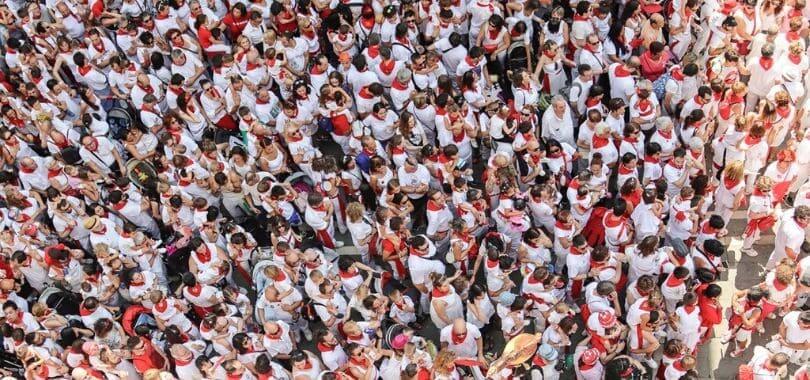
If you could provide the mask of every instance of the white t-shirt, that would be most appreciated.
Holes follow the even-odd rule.
[[[455,352],[459,358],[477,358],[478,352],[476,340],[481,338],[481,334],[478,328],[470,323],[466,323],[467,332],[462,342],[458,344],[455,343],[453,339],[453,324],[449,325],[443,328],[440,333],[440,342],[448,344],[447,348],[451,351]]]

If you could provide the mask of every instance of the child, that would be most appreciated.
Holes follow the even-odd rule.
[[[410,297],[403,294],[399,289],[395,289],[388,295],[391,301],[391,305],[389,313],[390,318],[401,324],[410,326],[417,330],[422,329],[416,322],[417,318],[416,317],[414,304]]]
[[[762,301],[764,294],[761,289],[756,287],[749,290],[744,290],[736,292],[733,297],[731,305],[732,311],[732,316],[729,322],[730,336],[729,340],[734,340],[736,345],[736,350],[730,353],[731,358],[740,356],[750,343],[752,331],[755,329],[762,313]]]

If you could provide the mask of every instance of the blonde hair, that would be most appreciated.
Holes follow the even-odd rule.
[[[760,190],[766,189],[771,190],[774,182],[773,179],[767,176],[762,176],[757,179],[756,184],[756,188]]]
[[[741,82],[735,82],[731,87],[732,92],[735,94],[739,95],[745,93],[748,89],[747,85],[745,83]]]
[[[453,364],[456,358],[456,353],[447,349],[442,349],[437,355],[434,361],[433,369],[437,372],[444,375],[448,374],[448,367]]]
[[[31,306],[31,314],[35,316],[35,317],[39,317],[44,316],[46,312],[48,309],[47,305],[44,304],[40,302],[36,303]]]
[[[362,204],[358,202],[352,202],[347,206],[346,210],[346,214],[350,222],[356,222],[358,221],[363,217],[364,209]]]
[[[734,181],[742,179],[744,174],[744,162],[741,160],[736,160],[726,166],[723,172],[724,177]]]

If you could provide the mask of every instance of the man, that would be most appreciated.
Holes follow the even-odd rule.
[[[131,356],[132,363],[135,367],[137,372],[142,374],[151,369],[156,369],[165,371],[169,369],[169,361],[160,348],[153,345],[150,340],[144,337],[134,336],[130,336],[127,341],[126,347],[131,351]]]
[[[610,86],[610,94],[611,98],[621,98],[627,105],[630,99],[636,92],[636,83],[635,76],[638,72],[640,65],[639,57],[633,56],[626,63],[615,63],[611,64],[608,70]]]
[[[441,349],[447,349],[455,353],[460,358],[475,358],[482,362],[486,362],[483,353],[483,343],[482,336],[478,328],[472,324],[466,322],[464,319],[459,318],[454,320],[452,324],[443,328],[440,333]]]
[[[787,257],[796,263],[801,247],[805,240],[805,230],[810,220],[810,207],[806,206],[799,206],[790,211],[785,212],[783,216],[775,237],[774,248],[768,261],[766,267],[769,270],[774,268],[783,258]]]
[[[793,363],[798,364],[806,361],[810,350],[810,311],[800,311],[796,310],[789,313],[783,318],[779,328],[779,333],[772,342],[768,344],[768,348],[773,352],[778,352],[784,354]],[[755,360],[757,355],[755,350]]]
[[[83,221],[83,227],[90,232],[90,240],[91,246],[95,247],[98,244],[106,244],[111,248],[116,249],[120,249],[121,237],[115,224],[115,223],[108,219],[94,214]]]
[[[555,95],[552,100],[551,105],[543,114],[542,119],[542,126],[541,137],[546,140],[550,139],[554,139],[561,143],[567,144],[571,146],[576,146],[574,135],[574,128],[571,109],[564,96],[559,95]]]
[[[136,81],[129,94],[133,104],[136,108],[140,109],[144,102],[145,95],[151,94],[155,97],[160,105],[160,109],[165,111],[165,106],[162,82],[156,76],[149,74],[142,73],[137,75]]]
[[[193,54],[189,54],[182,49],[174,49],[171,53],[172,62],[171,69],[172,73],[181,75],[186,78],[185,85],[187,87],[199,88],[200,80],[206,69],[204,64]]]
[[[288,360],[290,357],[290,353],[296,349],[297,345],[289,325],[283,321],[280,320],[276,321],[268,321],[263,324],[264,329],[263,344],[271,358],[278,360]]]
[[[22,188],[32,190],[40,191],[44,192],[50,185],[48,173],[48,164],[50,159],[35,157],[24,157],[19,162],[19,178]]]
[[[80,156],[89,167],[95,172],[105,177],[109,176],[112,172],[121,173],[125,168],[124,163],[116,147],[107,137],[101,136],[96,137],[87,135],[81,139],[82,145],[79,152]]]
[[[761,346],[754,347],[754,355],[748,364],[753,370],[754,373],[753,380],[775,380],[784,378],[787,373],[787,366],[789,359],[788,355],[781,352],[773,353]]]
[[[404,165],[399,168],[397,172],[400,184],[400,190],[407,195],[414,206],[414,209],[411,215],[414,222],[414,227],[422,226],[425,222],[424,216],[427,199],[425,195],[429,188],[429,184],[431,177],[430,173],[426,166],[419,163],[413,158],[406,158]]]
[[[305,212],[305,222],[314,229],[318,238],[326,249],[334,250],[343,246],[343,242],[334,239],[334,229],[333,218],[334,210],[331,202],[324,202],[324,196],[317,192],[310,192],[307,201],[307,206]]]

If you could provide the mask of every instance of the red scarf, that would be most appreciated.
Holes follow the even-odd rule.
[[[452,341],[455,345],[459,345],[463,343],[466,340],[467,334],[466,332],[462,334],[457,334],[451,331]]]
[[[386,61],[382,61],[379,65],[380,70],[386,75],[390,75],[393,71],[396,65],[396,61],[392,59],[390,59]]]
[[[199,283],[194,286],[186,288],[190,294],[196,297],[198,297],[201,293],[202,288],[200,284]]]
[[[427,201],[427,210],[430,211],[441,211],[444,207],[444,206],[439,204],[433,200],[432,199]]]
[[[789,59],[792,63],[797,65],[800,64],[802,56],[800,55],[796,55],[789,53],[788,56]]]
[[[629,70],[628,70],[626,66],[622,64],[619,64],[614,71],[614,75],[617,77],[622,78],[630,77],[633,73]]]
[[[441,291],[440,289],[436,288],[434,288],[431,293],[432,297],[436,298],[440,298],[448,295],[449,293],[450,295],[450,290],[446,291]]]
[[[77,68],[80,75],[83,76],[87,75],[92,69],[92,66],[88,65],[84,65],[86,66],[79,67]]]
[[[766,70],[770,70],[773,65],[774,61],[772,58],[768,57],[760,57],[759,64],[760,62],[761,67],[765,69]]]
[[[203,247],[205,248],[203,252],[204,253],[201,253],[197,252],[197,256],[199,260],[203,263],[207,263],[211,260],[212,256],[210,249],[206,246]]]

